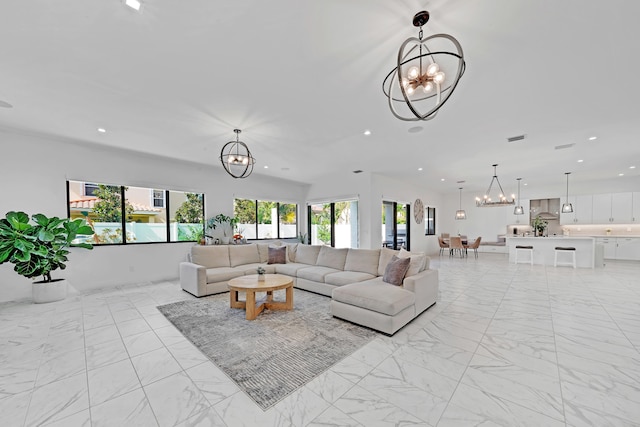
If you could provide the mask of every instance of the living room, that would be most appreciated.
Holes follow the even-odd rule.
[[[179,288],[179,265],[188,259],[194,242],[110,245],[71,250],[68,268],[57,272],[73,285],[66,301],[32,305],[31,280],[16,274],[11,265],[0,265],[0,325],[11,334],[0,345],[5,377],[0,383],[0,407],[11,425],[392,425],[474,425],[484,421],[505,425],[634,425],[640,417],[640,329],[637,261],[609,261],[599,269],[514,265],[504,253],[462,258],[439,256],[438,234],[445,232],[492,240],[507,232],[512,206],[477,209],[475,200],[491,182],[494,162],[505,193],[517,193],[517,178],[523,177],[522,200],[640,192],[636,109],[640,88],[634,76],[637,5],[621,1],[609,6],[573,1],[564,5],[469,1],[453,6],[443,1],[394,5],[384,1],[305,5],[290,1],[236,5],[199,1],[189,6],[143,0],[139,12],[116,0],[102,4],[38,3],[39,11],[24,5],[1,6],[2,33],[11,41],[0,48],[7,63],[0,75],[0,175],[3,179],[0,216],[12,210],[67,217],[67,180],[203,193],[205,216],[234,215],[234,199],[268,200],[297,204],[296,230],[308,232],[308,205],[349,199],[358,201],[357,249],[378,250],[384,245],[382,206],[385,201],[409,205],[409,250],[431,255],[431,268],[440,273],[438,302],[392,336],[376,333],[372,341],[265,411],[166,320],[156,307],[182,301],[200,301]],[[406,123],[393,117],[380,86],[395,64],[401,41],[418,34],[410,19],[426,7],[432,15],[424,34],[449,33],[461,40],[468,68],[455,91],[433,120]],[[235,139],[235,127],[257,160],[252,175],[235,180],[224,171],[219,158],[222,145]],[[606,233],[607,228],[640,235],[637,223],[572,226],[572,232]],[[435,234],[426,235],[425,218],[418,222],[412,212],[418,198],[426,208],[435,208]],[[596,64],[612,65],[604,88],[592,89],[600,79]],[[167,368],[145,372],[144,356],[158,351],[164,356],[147,365]],[[552,67],[550,80],[539,79],[543,67]],[[525,133],[525,140],[511,144],[506,138]],[[457,209],[466,210],[466,221],[453,218]]]

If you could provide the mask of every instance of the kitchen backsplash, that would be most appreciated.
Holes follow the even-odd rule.
[[[608,235],[615,236],[640,236],[640,224],[613,224],[611,225],[568,225],[562,226],[563,232],[565,235],[567,231],[570,236],[604,236]]]

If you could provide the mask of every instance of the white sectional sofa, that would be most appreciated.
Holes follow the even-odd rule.
[[[180,282],[184,290],[198,297],[228,291],[227,280],[247,274],[255,274],[259,265],[265,268],[266,272],[283,274],[293,277],[295,287],[332,297],[331,310],[334,316],[387,333],[392,334],[436,302],[438,290],[438,271],[429,269],[429,258],[424,255],[395,251],[386,248],[370,250],[366,249],[338,249],[326,246],[316,246],[297,244],[286,244],[286,264],[268,264],[269,244],[250,244],[246,245],[193,246],[189,261],[180,264]],[[385,268],[394,255],[411,257],[410,266],[401,286],[395,286],[383,281]]]

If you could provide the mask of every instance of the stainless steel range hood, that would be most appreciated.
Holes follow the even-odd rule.
[[[530,210],[531,218],[535,218],[538,217],[545,220],[559,220],[560,204],[560,198],[554,198],[552,199],[532,199],[530,202]]]

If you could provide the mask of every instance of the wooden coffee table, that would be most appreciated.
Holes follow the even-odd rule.
[[[258,280],[258,274],[246,275],[229,280],[228,285],[230,292],[230,308],[246,308],[246,320],[253,320],[266,308],[272,310],[293,310],[293,279],[289,276],[278,274],[265,274],[264,280]],[[286,289],[286,300],[283,302],[277,301],[273,301],[273,291]],[[267,292],[266,300],[258,306],[256,306],[255,292]],[[246,301],[238,301],[238,292],[246,292]]]

